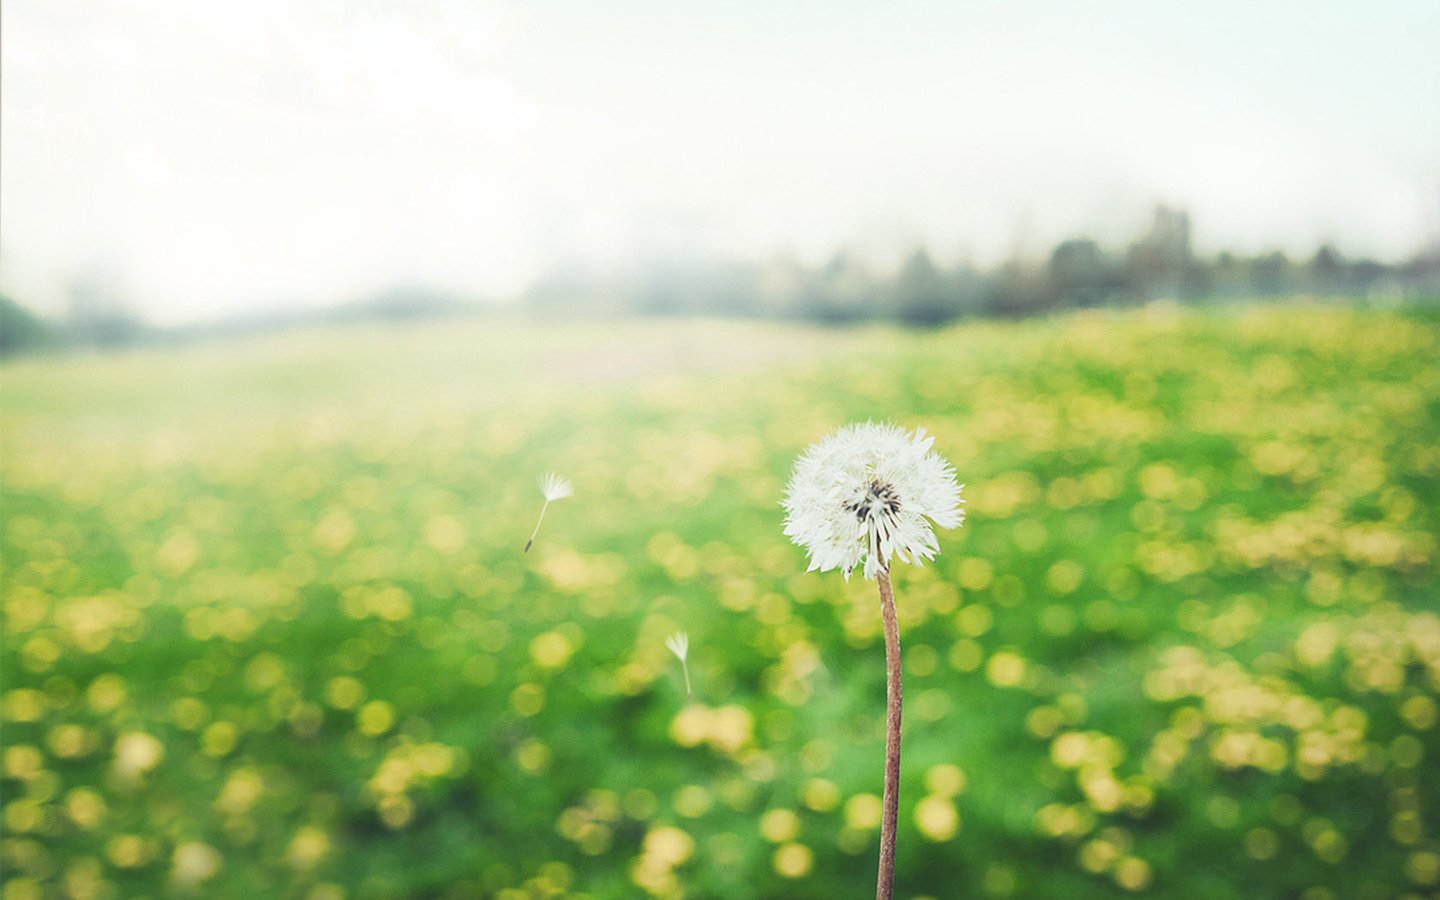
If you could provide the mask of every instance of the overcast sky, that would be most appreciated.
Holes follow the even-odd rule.
[[[104,274],[141,312],[168,323],[289,303],[332,303],[401,282],[495,297],[516,291],[554,263],[617,265],[669,255],[792,253],[813,263],[846,246],[884,264],[923,240],[943,262],[967,257],[982,263],[1083,233],[1117,244],[1143,226],[1156,200],[1189,208],[1201,249],[1308,251],[1329,240],[1349,254],[1402,259],[1440,232],[1440,1],[1094,0],[1074,2],[786,2],[782,0],[557,0],[550,2],[275,0],[4,0],[0,50],[0,289],[39,308],[58,309],[76,275]]]

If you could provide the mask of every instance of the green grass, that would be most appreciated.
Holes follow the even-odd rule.
[[[1164,308],[920,333],[688,322],[542,326],[502,320],[296,334],[122,355],[21,361],[0,369],[4,563],[3,692],[3,899],[202,896],[306,899],[619,897],[834,898],[872,891],[883,746],[884,653],[873,583],[813,572],[781,533],[780,495],[796,453],[837,425],[866,418],[926,427],[967,484],[967,525],[943,535],[936,563],[895,572],[907,673],[897,897],[1390,898],[1440,891],[1436,498],[1440,484],[1440,322],[1415,315],[1296,305],[1205,314]],[[535,479],[550,469],[572,478],[576,496],[551,505],[533,551],[520,553],[542,502]],[[663,639],[677,628],[690,632],[694,705]]]

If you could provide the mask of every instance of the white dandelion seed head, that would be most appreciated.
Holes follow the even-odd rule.
[[[874,579],[882,569],[888,571],[893,556],[913,564],[932,559],[940,552],[931,524],[954,529],[963,522],[961,491],[953,467],[931,448],[934,439],[921,428],[912,434],[893,424],[864,423],[844,426],[810,447],[798,458],[782,504],[787,512],[784,533],[810,554],[809,571],[840,568],[847,578],[863,558],[865,577]]]
[[[687,632],[682,631],[677,631],[666,639],[666,646],[683,662],[685,661],[688,653],[689,641]]]
[[[554,472],[545,474],[539,481],[541,489],[546,501],[549,502],[573,496],[573,487],[570,481]]]

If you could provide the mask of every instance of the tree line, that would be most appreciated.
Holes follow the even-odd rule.
[[[519,300],[538,315],[695,315],[789,319],[834,324],[891,321],[919,327],[938,326],[969,317],[1016,318],[1070,309],[1135,305],[1163,299],[1194,303],[1304,295],[1384,301],[1440,300],[1440,238],[1399,264],[1348,258],[1328,243],[1301,260],[1276,251],[1246,257],[1226,251],[1205,258],[1192,249],[1190,216],[1184,210],[1161,206],[1141,234],[1119,250],[1085,236],[1062,241],[1044,255],[1018,254],[987,270],[965,262],[942,267],[925,247],[917,247],[895,271],[877,271],[852,252],[840,251],[824,264],[809,267],[788,256],[760,262],[717,258],[658,262],[617,274],[560,266],[543,275]],[[398,322],[496,309],[501,303],[486,304],[416,284],[393,286],[336,307],[295,309],[177,329],[155,329],[131,309],[105,280],[92,275],[75,280],[67,313],[55,320],[40,317],[12,299],[0,295],[0,358],[43,348],[87,347],[110,348],[239,332],[267,331],[303,324],[367,321]]]
[[[859,256],[842,250],[823,265],[807,267],[788,257],[757,263],[724,260],[685,264],[659,264],[622,275],[599,276],[580,269],[554,271],[528,292],[529,303],[546,310],[608,313],[692,314],[788,318],[837,324],[883,320],[929,327],[971,317],[1023,317],[1068,309],[1134,305],[1162,299],[1189,302],[1276,298],[1299,295],[1380,300],[1440,299],[1440,240],[1401,264],[1347,258],[1332,245],[1323,245],[1307,258],[1293,259],[1279,250],[1248,257],[1226,251],[1204,258],[1192,248],[1190,216],[1183,210],[1160,206],[1144,232],[1118,251],[1085,236],[1065,240],[1040,257],[1017,255],[988,270],[964,262],[951,267],[939,266],[926,248],[918,246],[895,272],[873,271]]]

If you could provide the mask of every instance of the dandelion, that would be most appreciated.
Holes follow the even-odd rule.
[[[666,638],[666,645],[677,657],[681,661],[687,690],[687,702],[692,698],[691,683],[689,678],[687,658],[689,643],[688,634],[683,631],[678,631]]]
[[[963,522],[961,487],[950,464],[931,448],[934,440],[921,429],[912,434],[897,426],[868,423],[844,426],[805,451],[796,464],[782,504],[786,510],[785,534],[810,554],[809,570],[841,569],[846,578],[864,561],[864,575],[878,582],[885,637],[887,672],[887,734],[877,898],[887,900],[892,896],[898,802],[901,712],[901,675],[898,624],[889,572],[893,557],[917,565],[934,558],[940,550],[931,524],[953,529]]]
[[[570,497],[573,493],[573,487],[570,481],[552,471],[545,475],[538,481],[545,500],[535,527],[523,551],[528,553],[542,522],[546,510],[550,502]]]
[[[788,512],[784,533],[810,553],[809,570],[841,569],[847,578],[864,558],[864,575],[872,580],[887,571],[893,555],[913,564],[934,558],[939,549],[929,520],[944,528],[956,528],[963,520],[959,489],[953,468],[931,448],[933,441],[921,428],[913,436],[895,425],[847,425],[809,448],[797,462],[783,504]]]

